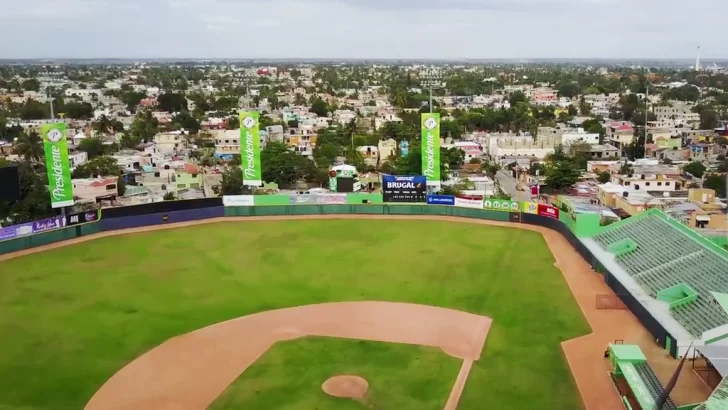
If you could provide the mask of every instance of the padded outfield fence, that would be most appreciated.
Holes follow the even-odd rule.
[[[530,203],[525,203],[514,211],[510,208],[498,210],[452,206],[417,204],[391,204],[381,203],[381,195],[370,201],[365,195],[357,194],[357,200],[334,204],[312,204],[286,205],[282,196],[263,196],[265,202],[281,205],[255,205],[251,199],[251,206],[223,206],[223,198],[209,198],[193,200],[169,201],[133,206],[103,209],[100,220],[0,242],[0,255],[102,232],[215,218],[230,217],[305,215],[411,215],[447,216],[530,224],[545,227],[559,232],[595,270],[603,275],[605,281],[624,304],[652,334],[661,345],[668,347],[672,356],[677,357],[677,342],[647,310],[597,259],[579,238],[578,219],[572,219],[564,212],[555,218],[525,211]]]

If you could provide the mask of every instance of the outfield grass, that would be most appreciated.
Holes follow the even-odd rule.
[[[438,348],[357,340],[314,337],[278,342],[260,359],[240,376],[214,403],[210,410],[244,409],[249,410],[295,410],[306,409],[329,410],[398,409],[441,410],[446,402],[463,360],[448,356]],[[366,379],[369,384],[367,398],[363,402],[329,396],[322,391],[321,384],[330,377],[339,374],[357,375]]]
[[[351,300],[380,300],[419,303],[464,310],[494,318],[482,359],[473,366],[459,409],[499,408],[512,410],[544,408],[575,409],[582,407],[559,343],[590,331],[540,234],[524,230],[435,221],[309,220],[209,224],[191,227],[105,238],[0,263],[0,407],[63,410],[79,410],[109,377],[131,360],[170,337],[218,322],[264,310],[314,303]]]

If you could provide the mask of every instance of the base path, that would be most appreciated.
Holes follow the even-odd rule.
[[[306,336],[324,336],[439,347],[447,354],[470,362],[480,358],[491,320],[486,317],[455,310],[415,304],[371,301],[326,303],[267,311],[220,323],[173,338],[139,357],[110,378],[87,404],[86,410],[114,410],[205,409],[246,369],[267,351],[275,342]]]
[[[556,260],[556,265],[561,271],[591,328],[593,333],[562,343],[562,347],[586,409],[591,410],[610,410],[624,408],[608,375],[609,365],[603,355],[608,343],[621,339],[628,343],[639,344],[663,384],[667,383],[677,363],[654,343],[654,339],[651,335],[628,310],[597,310],[595,304],[596,295],[615,294],[591,268],[561,234],[547,228],[523,224],[443,216],[343,215],[311,215],[306,216],[236,217],[227,217],[114,231],[103,232],[0,256],[0,261],[102,237],[220,222],[229,223],[233,221],[247,222],[253,221],[308,219],[349,219],[428,220],[478,224],[522,229],[540,232],[544,237]],[[712,391],[690,370],[690,366],[685,366],[676,387],[671,396],[676,402],[685,404],[704,401]],[[457,383],[453,390],[458,388]]]

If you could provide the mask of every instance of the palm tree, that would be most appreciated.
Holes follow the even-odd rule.
[[[103,114],[93,123],[93,127],[96,132],[100,134],[107,134],[111,130],[113,130],[114,123],[109,117]]]
[[[17,154],[25,159],[26,162],[39,162],[44,156],[44,150],[41,137],[37,132],[30,132],[29,134],[21,133],[14,143],[14,149]]]

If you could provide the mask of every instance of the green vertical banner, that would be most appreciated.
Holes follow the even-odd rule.
[[[59,208],[74,205],[73,190],[68,152],[68,146],[66,132],[66,124],[62,122],[43,124],[41,131],[43,138],[44,151],[49,185],[49,190],[52,208]]]
[[[441,177],[440,172],[440,113],[421,113],[421,144],[422,166],[422,173],[427,179],[427,186],[437,187],[439,190]]]
[[[259,113],[254,111],[248,112],[240,112],[240,139],[243,180],[244,185],[253,186],[259,186],[263,183],[260,156],[261,149],[260,144],[259,119]]]

